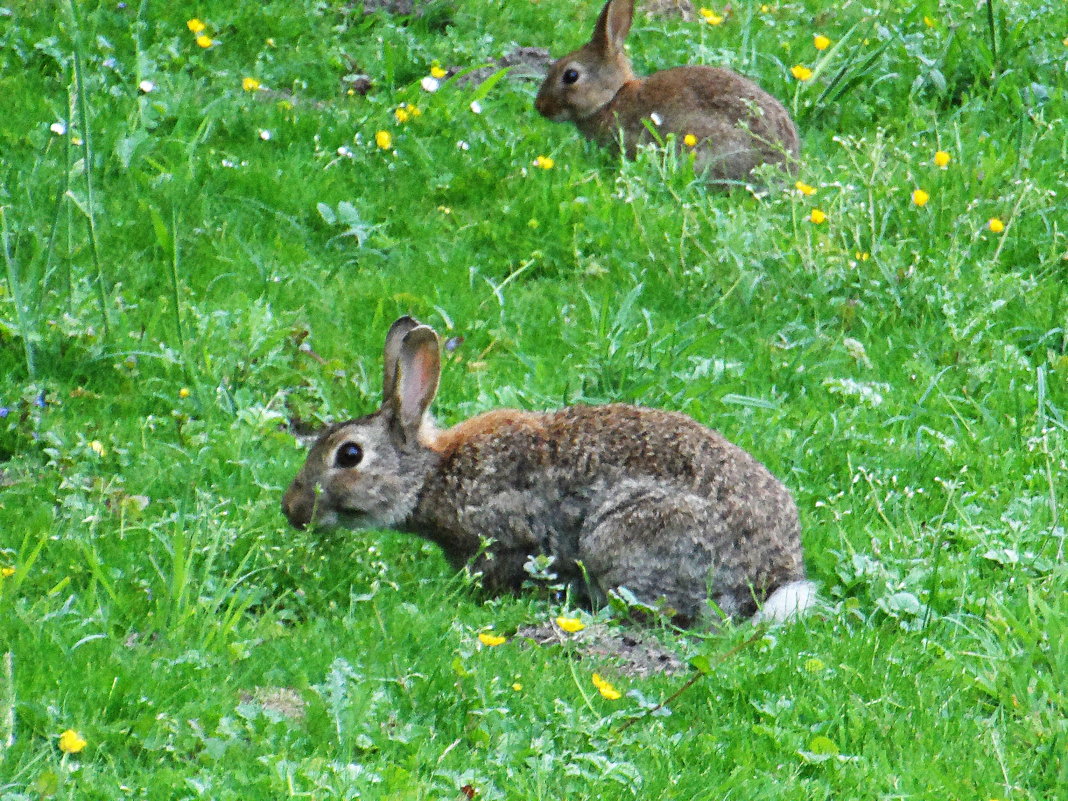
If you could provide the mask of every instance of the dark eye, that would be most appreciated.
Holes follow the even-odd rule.
[[[568,85],[573,84],[579,79],[579,71],[573,68],[569,68],[563,73],[562,78],[563,83]]]
[[[335,458],[335,466],[339,468],[346,469],[355,467],[361,462],[363,455],[362,449],[357,443],[349,442],[344,444],[336,451]]]

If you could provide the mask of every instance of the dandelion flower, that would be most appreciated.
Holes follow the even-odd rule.
[[[859,261],[866,261],[870,259],[870,253],[865,251],[855,251],[855,259]]]
[[[400,106],[394,110],[394,116],[398,123],[406,123],[411,117],[411,112],[404,106]]]
[[[106,450],[102,443],[98,440],[94,440],[89,443],[89,447],[93,452],[102,457],[106,455]]]
[[[391,150],[393,142],[390,131],[380,130],[375,133],[375,142],[378,148],[385,150]]]
[[[76,731],[72,729],[68,729],[62,733],[59,739],[59,748],[66,754],[76,754],[83,750],[88,742]]]
[[[989,230],[994,233],[1000,233],[1004,231],[1005,225],[1003,221],[1000,218],[994,217],[988,221]]]
[[[934,28],[937,24],[935,20],[929,16],[923,16],[923,22],[926,27],[930,28]]]
[[[824,223],[827,218],[825,213],[819,209],[813,209],[810,214],[809,218],[812,223],[818,225]]]
[[[827,36],[820,34],[814,36],[814,46],[818,51],[822,51],[830,47],[831,41]]]
[[[7,578],[12,576],[16,573],[16,568],[11,566],[6,566],[0,569],[0,578]]]
[[[533,166],[540,168],[544,170],[549,170],[553,168],[556,162],[550,157],[539,154],[533,162]]]
[[[479,641],[484,645],[488,647],[492,647],[500,645],[506,642],[507,638],[503,636],[495,635],[489,632],[479,632],[478,637]]]
[[[421,79],[420,84],[423,90],[430,93],[437,91],[440,86],[440,81],[432,76],[426,76]]]
[[[516,692],[522,692],[523,686],[520,682],[516,682],[511,685],[512,690]]]
[[[431,77],[435,79],[439,80],[447,76],[447,71],[436,64],[431,66],[430,73]]]
[[[196,17],[188,20],[186,24],[189,31],[196,35],[201,34],[206,28],[206,24]]]
[[[919,207],[925,206],[930,198],[930,194],[922,189],[915,189],[912,193],[911,197],[913,204]]]
[[[795,184],[795,188],[803,195],[808,196],[815,194],[816,188],[801,181],[797,181]]]
[[[952,157],[948,152],[940,150],[934,154],[934,164],[940,168],[946,168],[950,162]]]
[[[683,143],[688,147],[695,147],[697,143],[697,137],[692,134],[686,134],[683,139]]]
[[[602,696],[608,700],[617,700],[621,697],[621,693],[610,683],[602,678],[599,674],[595,673],[592,676],[592,682]]]
[[[810,68],[800,64],[791,67],[791,74],[798,80],[803,82],[811,79],[813,72]]]
[[[585,625],[577,618],[572,618],[561,616],[555,619],[555,621],[560,628],[569,633],[575,633],[584,629]]]
[[[722,24],[725,18],[711,9],[703,7],[699,9],[699,14],[707,24],[715,26]]]
[[[187,387],[183,387],[179,389],[178,394],[179,398],[187,398],[191,395],[190,391]]]
[[[242,87],[245,92],[253,92],[258,91],[261,87],[260,81],[252,77],[244,77],[242,80]]]
[[[212,47],[215,44],[212,38],[203,34],[201,34],[196,37],[195,41],[198,46],[203,49],[207,49]]]

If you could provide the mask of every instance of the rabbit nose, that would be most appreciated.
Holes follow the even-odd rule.
[[[310,521],[310,507],[301,501],[301,493],[294,483],[288,488],[283,497],[281,506],[284,514],[291,525],[298,530],[304,530]]]

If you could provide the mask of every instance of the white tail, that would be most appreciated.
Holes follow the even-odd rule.
[[[783,622],[803,615],[816,601],[816,586],[810,581],[804,580],[791,582],[781,586],[769,596],[763,606],[752,618],[753,622]]]

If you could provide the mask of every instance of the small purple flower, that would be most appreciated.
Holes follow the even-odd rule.
[[[40,408],[44,408],[46,405],[45,391],[43,389],[33,401],[34,405]]]
[[[11,410],[9,407],[0,407],[0,419],[6,418],[10,414]]]

